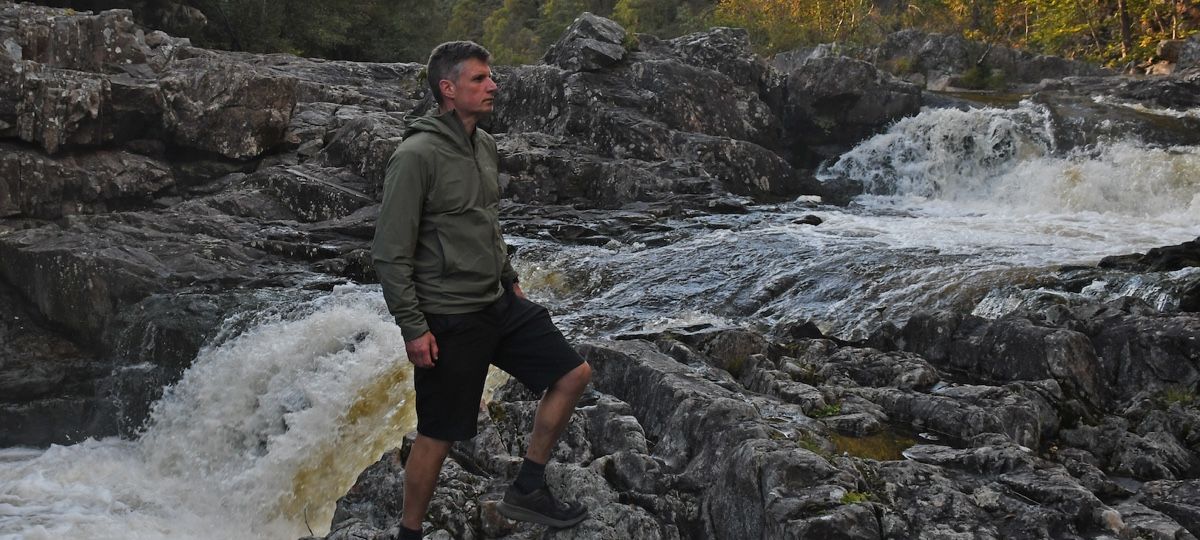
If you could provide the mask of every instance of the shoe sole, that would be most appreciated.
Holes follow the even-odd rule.
[[[498,505],[498,511],[507,518],[518,521],[531,522],[558,528],[564,528],[573,526],[579,523],[588,517],[588,512],[584,512],[580,516],[566,520],[561,520],[549,517],[528,509],[506,503],[502,501]]]

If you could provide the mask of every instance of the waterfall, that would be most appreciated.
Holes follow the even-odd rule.
[[[402,334],[386,311],[377,287],[344,287],[327,296],[265,318],[251,328],[201,352],[192,366],[154,407],[150,421],[139,440],[91,440],[72,446],[56,446],[43,453],[19,449],[0,450],[0,539],[114,538],[145,539],[269,538],[292,539],[327,529],[335,501],[352,485],[359,472],[396,445],[416,423],[411,403],[410,364],[405,360]]]
[[[864,142],[818,173],[821,179],[844,177],[862,182],[867,194],[912,197],[952,204],[962,211],[1014,214],[1106,213],[1137,217],[1200,222],[1200,147],[1154,148],[1134,140],[1109,141],[1063,153],[1056,152],[1051,124],[1044,108],[1026,101],[1016,109],[931,110],[897,122],[891,129]]]

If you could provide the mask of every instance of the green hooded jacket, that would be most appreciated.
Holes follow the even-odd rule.
[[[404,139],[389,160],[372,253],[376,272],[380,279],[387,307],[401,328],[405,340],[412,340],[429,330],[423,313],[454,314],[479,311],[503,295],[502,281],[516,280],[499,227],[498,156],[494,139],[478,127],[471,137],[453,111],[420,117],[410,122]]]

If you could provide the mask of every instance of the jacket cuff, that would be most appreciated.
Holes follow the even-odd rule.
[[[419,337],[430,330],[427,325],[428,324],[422,323],[418,325],[408,325],[400,324],[401,330],[403,337],[406,342],[411,341]]]

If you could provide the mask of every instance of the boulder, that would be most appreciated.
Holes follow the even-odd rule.
[[[767,94],[778,84],[779,73],[770,69],[766,61],[754,53],[750,41],[749,33],[744,29],[737,28],[718,27],[672,39],[666,42],[676,55],[689,65],[705,68],[725,75],[736,85],[758,93],[768,103],[772,103]]]
[[[897,71],[922,73],[931,84],[952,74],[960,74],[978,66],[986,66],[989,71],[1001,73],[1005,82],[1037,83],[1045,79],[1059,79],[1069,76],[1094,76],[1111,74],[1110,70],[1093,64],[1016,50],[968,40],[958,35],[928,33],[915,29],[906,29],[891,34],[878,46],[863,54],[878,65],[886,65]]]
[[[1104,257],[1097,265],[1101,268],[1117,269],[1142,273],[1147,272],[1170,272],[1189,267],[1200,267],[1200,237],[1195,240],[1188,241],[1175,245],[1152,248],[1144,254],[1121,255]]]
[[[258,188],[276,199],[301,221],[314,222],[330,220],[344,217],[362,208],[376,204],[376,198],[366,193],[379,194],[383,183],[371,183],[344,168],[322,167],[305,164],[294,166],[280,166],[263,169],[245,177],[240,183],[246,187]]]
[[[16,23],[12,26],[0,26],[0,42],[12,43],[5,46],[14,60],[26,60],[65,70],[97,73],[112,72],[120,65],[145,64],[152,53],[141,28],[136,25],[129,10],[111,10],[98,13],[75,13],[65,14],[60,9],[7,2],[0,6],[0,18]]]
[[[1086,335],[1071,330],[1041,327],[1021,318],[1008,318],[992,321],[973,316],[948,313],[919,313],[910,318],[897,341],[901,348],[921,355],[934,365],[970,380],[990,384],[1053,378],[1069,392],[1096,406],[1106,402],[1110,389],[1101,375],[1103,365],[1094,345]]]
[[[111,371],[111,363],[95,357],[80,346],[58,334],[18,292],[0,280],[0,406],[0,446],[40,446],[78,442],[87,437],[108,435],[116,430],[114,406],[107,395],[100,391],[99,381]]]
[[[0,125],[9,124],[9,133],[25,141],[37,144],[51,154],[66,146],[97,146],[156,137],[160,131],[161,105],[162,99],[154,83],[124,75],[108,75],[69,70],[24,61],[8,65],[0,64],[0,81],[9,77],[15,92],[3,100],[15,100],[0,107]]]
[[[244,64],[229,62],[214,58],[199,57],[174,62],[159,81],[165,99],[164,127],[170,134],[174,143],[180,146],[218,154],[228,158],[243,159],[256,157],[282,143],[296,102],[296,79],[273,74]]]
[[[561,37],[548,49],[543,58],[543,63],[555,65],[567,71],[595,71],[612,66],[625,58],[627,35],[625,29],[614,21],[596,16],[589,12],[584,12],[572,22]]]
[[[1175,63],[1175,69],[1180,72],[1197,68],[1200,68],[1200,37],[1194,35],[1182,43],[1179,48]]]
[[[1187,529],[1191,535],[1200,537],[1200,503],[1200,481],[1194,480],[1182,481],[1164,481],[1150,482],[1142,486],[1140,493],[1143,504],[1168,516]]]
[[[793,141],[792,151],[805,163],[811,166],[822,160],[842,153],[858,142],[876,133],[902,117],[917,114],[921,105],[921,89],[884,72],[865,62],[845,57],[825,57],[808,60],[787,74],[780,117],[789,136]],[[814,152],[815,158],[802,159],[806,152]]]

